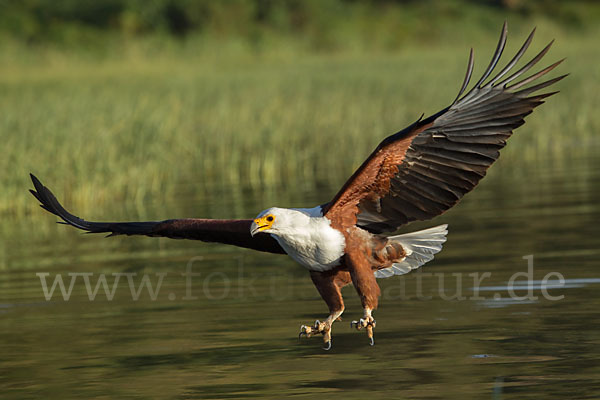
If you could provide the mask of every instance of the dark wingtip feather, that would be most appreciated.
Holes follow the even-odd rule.
[[[474,87],[475,88],[480,88],[483,83],[489,76],[495,68],[504,50],[506,44],[507,38],[507,22],[505,21],[503,26],[501,35],[497,45],[496,49],[488,67],[480,79]]]
[[[58,221],[58,223],[69,225],[82,230],[92,233],[112,232],[115,235],[121,234],[134,235],[144,235],[152,233],[153,227],[160,223],[155,221],[123,223],[99,222],[95,222],[87,221],[72,214],[65,209],[56,198],[49,189],[44,186],[35,176],[31,174],[32,181],[36,190],[31,190],[32,193],[40,203],[40,206],[47,211],[59,217],[63,221]]]
[[[565,74],[560,76],[543,82],[535,85],[528,88],[517,91],[517,92],[514,93],[519,96],[526,96],[544,88],[552,85],[568,76],[570,74]]]
[[[458,97],[451,105],[451,106],[460,101],[464,100],[475,93],[477,91],[481,89],[483,84],[486,80],[491,74],[496,67],[501,57],[505,47],[507,39],[507,21],[505,21],[503,25],[502,30],[497,46],[488,66],[484,72],[481,77],[473,87],[460,99],[460,93]]]
[[[31,173],[30,174],[30,179],[31,179],[35,189],[35,191],[31,189],[30,190],[30,191],[35,197],[39,199],[38,195],[40,191],[40,188],[43,187],[43,186],[36,176]]]
[[[549,44],[544,47],[538,54],[525,65],[516,72],[511,75],[502,81],[496,84],[495,86],[500,86],[506,88],[511,81],[517,78],[526,72],[541,60],[549,50],[554,42],[553,39]]]
[[[561,92],[557,90],[557,91],[550,92],[548,93],[543,93],[545,94],[539,95],[543,98],[547,98],[556,94],[560,93]]]
[[[473,59],[474,53],[474,51],[472,47],[470,50],[468,65],[464,80],[463,79],[463,84],[462,84],[458,94],[452,104],[453,105],[457,102],[466,89],[471,79],[473,70],[474,63]]]
[[[37,200],[41,202],[41,200],[36,191],[32,189],[29,189],[29,191]]]
[[[516,90],[539,78],[544,75],[551,71],[563,62],[567,58],[563,58],[554,63],[531,76],[520,81],[512,85],[506,87],[506,89],[511,90]]]
[[[40,199],[38,196],[42,194],[42,193],[45,188],[36,176],[31,173],[30,172],[30,177],[37,193],[37,195],[33,195],[37,197],[36,198]],[[34,192],[31,190],[30,190],[30,191]]]
[[[507,73],[514,67],[525,53],[529,47],[534,37],[537,28],[534,28],[529,35],[524,43],[519,50],[508,64],[493,78],[489,81],[486,87],[491,87]]]
[[[545,93],[535,96],[535,98],[542,99],[544,99],[554,95],[558,93],[560,93],[560,91],[555,91],[551,92]]]
[[[89,230],[90,226],[83,220],[69,213],[60,203],[49,189],[45,187],[35,175],[30,174],[31,179],[35,188],[35,193],[32,189],[30,191],[39,202],[41,207],[47,211],[61,218],[65,222],[60,222],[66,224],[76,227],[80,229]]]
[[[43,185],[36,176],[30,173],[30,176],[34,186],[35,190],[31,189],[29,191],[40,203],[40,207],[49,212],[55,215],[60,216],[60,215],[56,208],[50,202],[49,198],[53,197],[52,193],[45,187]]]

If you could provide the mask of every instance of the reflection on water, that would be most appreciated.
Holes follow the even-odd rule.
[[[454,210],[432,222],[412,225],[409,230],[449,222],[449,240],[436,260],[417,273],[380,281],[383,295],[377,317],[376,346],[368,347],[366,335],[349,329],[348,322],[361,314],[359,302],[351,287],[343,289],[347,304],[344,321],[334,326],[332,351],[322,352],[320,338],[297,340],[299,325],[325,316],[326,308],[303,269],[284,257],[188,241],[142,238],[103,239],[52,224],[52,217],[41,213],[3,230],[0,283],[0,388],[3,398],[62,398],[66,397],[149,398],[280,398],[284,394],[302,398],[340,394],[347,398],[393,398],[436,399],[535,399],[598,398],[600,391],[598,361],[600,357],[598,245],[600,158],[589,158],[558,167],[552,161],[495,166],[483,184]],[[179,216],[250,217],[268,205],[303,206],[318,204],[335,192],[335,185],[290,185],[237,191],[217,187],[200,194],[191,183],[181,186],[181,195],[147,204],[144,208],[105,209],[90,216],[109,219],[145,218],[154,219]],[[48,292],[59,275],[65,288],[57,284],[48,302],[41,283],[45,278]],[[548,300],[542,290],[562,299]],[[63,300],[62,288],[67,293],[72,286],[68,301]],[[523,257],[534,255],[532,268]]]

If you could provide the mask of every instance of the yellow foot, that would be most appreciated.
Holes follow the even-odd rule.
[[[331,325],[326,322],[321,322],[318,320],[316,320],[313,326],[303,325],[300,326],[299,340],[302,336],[306,336],[308,338],[312,337],[313,335],[322,334],[325,346],[322,348],[325,350],[331,350]]]
[[[352,321],[350,324],[351,328],[354,327],[359,330],[366,328],[369,342],[372,347],[374,344],[373,330],[376,325],[376,321],[370,316],[365,318],[362,318],[358,321]]]

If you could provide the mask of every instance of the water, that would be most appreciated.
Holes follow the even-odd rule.
[[[352,287],[345,288],[346,310],[343,321],[334,325],[332,351],[322,351],[320,338],[297,340],[298,326],[326,316],[326,308],[303,269],[286,258],[217,245],[152,238],[101,238],[53,224],[54,218],[42,212],[4,228],[0,280],[0,393],[2,398],[280,398],[287,394],[299,399],[342,395],[346,398],[475,399],[600,399],[600,272],[598,268],[600,157],[592,156],[572,160],[500,161],[480,186],[455,209],[433,221],[408,227],[408,231],[444,222],[450,224],[449,239],[440,255],[418,273],[379,281],[384,295],[376,315],[375,347],[368,347],[366,333],[351,330],[348,322],[361,315],[360,305]],[[320,182],[235,191],[218,186],[206,191],[195,190],[192,180],[173,198],[98,210],[89,216],[102,219],[159,218],[183,216],[228,217],[252,216],[268,205],[305,206],[316,204],[330,197],[338,187]],[[57,274],[63,278],[66,290],[74,278],[72,296],[65,302],[57,286],[50,301],[44,297],[40,272],[50,287]],[[88,296],[84,278],[88,278],[92,290],[103,273],[111,290],[117,274],[121,274],[111,301],[101,287],[92,301]],[[135,301],[142,277],[147,276],[156,296],[154,301],[145,286]],[[184,277],[188,265],[200,276]]]

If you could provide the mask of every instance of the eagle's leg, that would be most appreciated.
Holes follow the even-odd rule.
[[[352,321],[350,325],[358,330],[365,328],[368,336],[370,345],[374,345],[373,330],[375,328],[376,322],[372,315],[372,311],[376,309],[378,305],[378,299],[380,295],[380,289],[377,283],[372,269],[366,257],[361,254],[352,254],[347,257],[347,262],[352,279],[353,284],[360,298],[364,311],[363,317],[358,321]]]
[[[344,310],[344,304],[340,289],[352,281],[350,275],[347,271],[338,268],[333,270],[324,272],[311,271],[311,278],[320,294],[328,306],[330,314],[323,322],[317,320],[313,326],[302,325],[299,336],[305,335],[309,337],[315,334],[322,334],[325,346],[324,349],[328,351],[331,347],[331,331],[333,323],[339,319]]]

